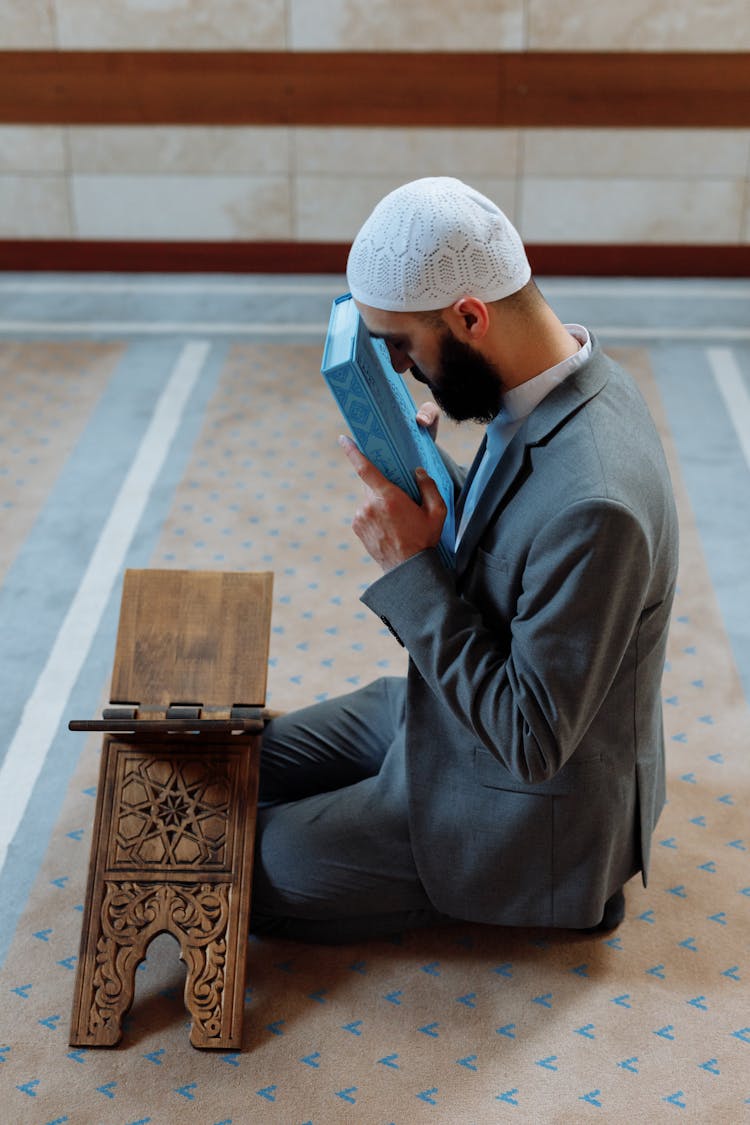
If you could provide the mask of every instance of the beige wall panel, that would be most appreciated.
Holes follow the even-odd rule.
[[[0,44],[3,49],[35,49],[56,47],[54,12],[54,0],[0,0]]]
[[[286,37],[285,0],[117,0],[111,3],[100,0],[55,0],[60,45],[64,48],[152,49],[244,49],[248,50],[283,49],[287,46]]]
[[[523,173],[528,176],[638,176],[718,177],[741,178],[745,176],[750,165],[750,130],[647,129],[534,129],[525,131],[523,138]]]
[[[467,129],[299,128],[294,131],[295,170],[300,174],[348,175],[354,170],[359,176],[367,174],[396,176],[399,182],[431,175],[450,175],[469,180],[477,176],[511,178],[518,173],[518,130],[466,128]]]
[[[222,240],[288,240],[291,236],[288,182],[287,177],[155,176],[82,176],[72,177],[76,237],[87,239]]]
[[[147,173],[228,175],[235,174],[287,174],[290,155],[290,131],[283,128],[127,127],[74,127],[70,129],[71,170],[78,173],[105,173],[118,174]]]
[[[29,173],[40,172],[55,172],[64,173],[66,169],[66,159],[64,133],[62,128],[50,127],[0,126],[0,173],[7,172]]]
[[[529,50],[549,49],[579,51],[591,50],[696,51],[724,50],[739,51],[750,48],[750,22],[746,0],[700,0],[692,3],[688,0],[629,0],[617,3],[612,0],[605,4],[592,0],[580,0],[572,5],[566,0],[527,0],[528,16],[528,41],[525,45]]]
[[[524,48],[524,0],[465,0],[458,5],[450,0],[290,0],[290,48],[297,50],[390,50],[409,51],[432,50],[519,50]]]
[[[294,198],[296,220],[295,237],[303,241],[321,241],[348,242],[353,239],[362,223],[379,200],[388,192],[403,182],[402,176],[380,177],[352,177],[345,180],[340,176],[298,176],[295,181]],[[515,181],[497,180],[477,177],[472,185],[489,196],[513,218],[515,207]]]
[[[658,180],[636,179],[620,180],[550,179],[532,179],[523,182],[521,189],[521,234],[527,242],[554,243],[686,243],[701,244],[738,242],[741,234],[743,206],[743,183],[739,180]]]
[[[42,176],[0,175],[0,238],[48,238],[55,239],[71,237],[68,200],[68,187],[66,179],[61,176]]]

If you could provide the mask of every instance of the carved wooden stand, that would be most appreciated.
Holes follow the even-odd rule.
[[[241,1048],[246,954],[258,779],[258,760],[265,698],[272,574],[131,570],[125,576],[109,709],[101,720],[70,722],[70,730],[104,730],[100,778],[70,1035],[72,1046],[114,1046],[121,1038],[121,1020],[133,1002],[135,971],[153,937],[168,931],[177,939],[187,969],[185,1004],[192,1017],[191,1042],[195,1047]]]

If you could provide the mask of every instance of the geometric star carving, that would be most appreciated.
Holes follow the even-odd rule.
[[[225,862],[232,781],[230,764],[219,753],[190,759],[136,754],[127,759],[120,794],[120,806],[117,814],[115,863],[119,866],[131,864],[160,866],[169,868],[209,864],[221,867]]]

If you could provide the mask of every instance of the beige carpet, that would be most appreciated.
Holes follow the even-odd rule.
[[[9,1125],[241,1125],[271,1122],[300,1125],[526,1122],[712,1122],[733,1125],[750,1119],[750,924],[748,711],[723,629],[692,516],[645,354],[632,349],[621,355],[636,372],[663,431],[677,490],[682,530],[681,578],[665,678],[669,803],[657,829],[650,884],[629,886],[626,921],[611,938],[466,926],[332,950],[268,940],[250,943],[244,1050],[236,1054],[199,1053],[189,1046],[176,943],[158,938],[138,974],[137,996],[119,1049],[70,1050],[67,1035],[97,779],[98,739],[80,736],[80,758],[57,828],[13,942],[0,980],[0,1121]],[[318,377],[319,348],[246,344],[229,352],[150,565],[274,571],[276,575],[269,704],[284,710],[403,668],[403,652],[357,598],[375,573],[348,527],[359,488],[334,442],[341,423]],[[444,435],[451,450],[466,460],[477,435],[462,430]]]

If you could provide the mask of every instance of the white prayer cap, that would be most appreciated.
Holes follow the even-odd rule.
[[[531,271],[519,234],[503,212],[488,198],[454,177],[429,177],[407,183],[384,197],[361,228],[351,248],[347,266],[348,285],[353,297],[362,304],[386,311],[432,311],[449,306],[464,296],[473,296],[490,303],[519,291],[530,279]]]

